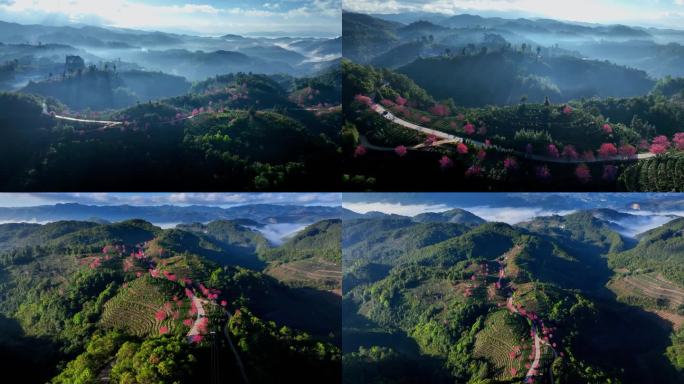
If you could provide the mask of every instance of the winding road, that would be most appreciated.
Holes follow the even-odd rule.
[[[187,334],[188,341],[191,342],[193,341],[193,336],[199,335],[201,334],[199,325],[202,318],[204,318],[206,315],[203,304],[204,304],[204,300],[199,298],[193,294],[191,300],[195,307],[197,311],[196,318],[191,328]]]
[[[648,153],[638,154],[632,157],[624,156],[615,156],[592,159],[581,159],[559,158],[534,154],[530,154],[494,145],[488,145],[482,142],[453,135],[442,131],[420,126],[402,119],[396,116],[379,104],[373,104],[370,108],[388,120],[403,127],[417,131],[426,135],[433,136],[441,140],[437,143],[465,143],[479,149],[496,149],[497,151],[510,153],[527,159],[541,162],[571,164],[593,163],[638,161],[655,157],[656,155],[652,153]],[[423,147],[419,146],[413,148],[418,149]]]
[[[44,115],[48,115],[56,119],[70,121],[83,123],[100,124],[110,126],[122,125],[124,122],[114,121],[92,120],[84,119],[80,119],[71,117],[52,114],[48,111],[47,106],[44,101],[42,105],[43,109],[42,112]]]
[[[531,378],[537,375],[541,357],[541,345],[543,342],[539,335],[537,320],[529,320],[531,323],[531,330],[534,341],[534,356],[533,361],[525,376],[525,382],[529,382]],[[504,261],[508,260],[506,254],[501,260],[498,260],[499,268],[499,280],[500,287],[502,282],[506,277]],[[520,312],[513,303],[512,293],[509,293],[506,302],[506,306],[511,312],[523,317],[524,318],[528,318],[519,313]],[[508,285],[512,287],[512,284]]]

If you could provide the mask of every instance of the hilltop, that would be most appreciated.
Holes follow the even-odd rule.
[[[302,370],[308,370],[316,379],[339,380],[339,296],[328,291],[291,284],[289,271],[283,271],[274,278],[267,275],[272,258],[263,256],[280,250],[257,231],[244,226],[251,222],[227,220],[162,229],[142,220],[137,219],[110,224],[66,220],[49,224],[0,224],[0,267],[5,278],[0,303],[3,324],[0,331],[0,353],[18,369],[31,368],[24,377],[30,382],[72,383],[76,375],[89,384],[103,377],[116,380],[127,375],[138,375],[144,371],[159,382],[185,382],[208,379],[209,374],[235,378],[245,374],[251,382],[272,382],[275,377],[297,377]],[[310,255],[329,255],[330,245],[317,248],[316,234],[309,230],[297,234],[297,241],[310,244]],[[134,360],[148,361],[150,350],[159,347],[169,352],[158,357],[174,368],[159,370],[157,364],[131,365]],[[212,359],[220,359],[218,367],[209,363]],[[208,330],[227,335],[213,337]],[[8,355],[8,348],[16,348],[16,354]],[[328,221],[312,225],[328,227]]]
[[[624,236],[613,230],[615,222],[632,220],[631,215],[609,210],[589,210],[562,216],[540,217],[514,226],[498,223],[461,224],[433,223],[426,233],[426,224],[410,220],[374,218],[353,220],[343,237],[343,254],[348,263],[344,275],[343,329],[345,382],[373,379],[393,383],[407,380],[441,382],[483,380],[490,382],[544,381],[551,377],[564,382],[643,382],[657,377],[662,383],[681,380],[678,356],[682,344],[674,326],[662,328],[661,319],[612,295],[613,279],[623,275],[615,262],[630,254],[642,254],[645,244],[653,244],[653,249],[663,249],[653,239],[665,237],[679,226],[677,220],[634,238]],[[356,227],[368,234],[364,239],[356,236]],[[650,361],[642,370],[636,362],[641,359]],[[673,312],[659,312],[661,318],[672,318]],[[639,333],[627,332],[633,327],[639,327]],[[659,366],[656,374],[648,367]]]
[[[4,187],[18,190],[55,189],[83,190],[95,186],[101,190],[161,189],[184,190],[194,189],[281,190],[312,189],[310,175],[317,178],[316,190],[333,189],[339,182],[335,149],[339,146],[340,111],[337,105],[323,104],[335,101],[332,92],[337,86],[333,75],[326,73],[319,78],[303,79],[289,85],[290,92],[270,77],[259,75],[239,74],[222,76],[194,85],[191,93],[108,112],[75,113],[53,99],[45,99],[13,93],[0,93],[3,104],[14,105],[14,109],[0,110],[0,119],[7,128],[1,136],[15,144],[2,153],[3,162],[14,166],[3,171]],[[77,92],[78,103],[85,101],[86,93]],[[23,150],[18,154],[15,147],[22,143]],[[86,102],[100,102],[94,96]],[[106,93],[98,92],[98,97],[106,97]]]

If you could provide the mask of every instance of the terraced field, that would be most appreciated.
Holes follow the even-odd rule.
[[[105,304],[101,321],[102,326],[109,328],[117,328],[124,329],[133,334],[140,336],[155,336],[159,334],[159,328],[165,325],[172,334],[177,326],[182,326],[182,321],[187,314],[189,303],[185,300],[180,308],[172,300],[173,295],[185,299],[180,286],[160,279],[154,279],[147,276],[131,281],[127,288],[123,288],[119,293]],[[158,311],[162,311],[166,315],[162,321],[154,317]],[[179,314],[178,319],[173,318],[176,310]],[[171,303],[171,306],[165,307],[165,303]]]
[[[644,296],[658,301],[674,310],[679,306],[684,304],[684,289],[656,274],[651,273],[647,274],[642,274],[627,276],[618,279],[611,282],[610,287],[621,296]]]
[[[287,284],[298,285],[304,285],[323,286],[329,289],[339,288],[341,286],[342,272],[341,266],[326,260],[317,258],[309,258],[281,264],[269,266],[266,270],[267,274]]]
[[[533,283],[528,283],[526,284],[521,284],[517,285],[517,291],[515,292],[514,299],[515,305],[520,304],[528,311],[533,311],[539,313],[547,312],[548,308],[546,306],[546,297],[543,291]]]
[[[507,318],[513,316],[506,310],[500,310],[490,314],[485,321],[484,329],[477,334],[474,346],[473,353],[475,357],[483,358],[490,362],[496,379],[499,380],[511,380],[516,378],[520,379],[524,377],[526,371],[525,367],[526,359],[530,352],[530,342],[521,340],[527,335],[517,331],[507,324]],[[519,351],[517,354],[513,351]]]

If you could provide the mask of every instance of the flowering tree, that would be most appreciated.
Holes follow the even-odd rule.
[[[485,159],[487,155],[487,153],[486,151],[481,149],[477,154],[477,158],[481,161]]]
[[[517,170],[519,166],[517,160],[513,157],[509,157],[504,160],[504,168],[507,170]]]
[[[603,143],[600,147],[598,151],[598,153],[599,157],[604,158],[608,158],[616,156],[618,153],[618,151],[615,145],[611,143]]]
[[[394,106],[394,102],[388,99],[382,99],[380,103],[384,106],[386,107],[390,107]]]
[[[427,116],[421,116],[420,118],[420,122],[423,123],[430,123],[431,121],[431,119]]]
[[[680,132],[675,134],[672,141],[674,145],[677,150],[684,150],[684,132]]]
[[[468,146],[463,143],[458,143],[456,148],[458,153],[463,155],[468,153]]]
[[[164,310],[160,310],[155,313],[155,319],[158,321],[162,321],[166,319],[166,313]]]
[[[547,153],[550,157],[555,158],[559,158],[560,156],[560,154],[558,148],[553,144],[549,144],[547,147]]]
[[[370,97],[363,95],[359,94],[354,97],[354,99],[355,101],[365,105],[369,106],[369,107],[373,105],[373,103]]]
[[[667,147],[661,144],[652,144],[650,147],[649,151],[654,154],[658,155],[667,152]]]
[[[634,157],[637,153],[637,148],[629,144],[623,144],[618,148],[618,152],[620,156],[628,158]]]
[[[602,126],[602,131],[606,134],[611,134],[613,133],[613,129],[611,125],[607,123]]]
[[[574,160],[579,158],[579,155],[573,145],[565,145],[563,148],[562,156],[565,158]]]
[[[468,122],[468,123],[464,125],[463,129],[465,134],[469,135],[473,135],[475,133],[475,129],[474,125]]]
[[[453,162],[449,157],[445,156],[443,156],[439,161],[440,166],[442,169],[446,169],[449,168],[453,166]]]
[[[660,154],[664,153],[669,149],[670,145],[669,139],[665,136],[661,135],[654,138],[650,147],[650,152],[654,154]]]
[[[407,153],[407,149],[405,146],[401,145],[399,145],[394,150],[397,155],[401,157],[405,156]]]
[[[449,116],[450,112],[449,108],[445,105],[441,104],[436,104],[430,108],[428,111],[434,115],[442,117]]]
[[[367,151],[365,147],[361,145],[359,145],[355,148],[354,157],[358,157],[363,156],[367,153]]]
[[[589,167],[585,164],[581,164],[575,169],[575,174],[578,180],[582,183],[588,183],[592,178],[591,173]]]
[[[568,105],[563,108],[563,112],[565,115],[569,115],[573,113],[573,108],[570,106]]]
[[[407,101],[408,100],[402,97],[403,96],[398,95],[396,98],[395,103],[400,106],[402,106],[406,105]]]

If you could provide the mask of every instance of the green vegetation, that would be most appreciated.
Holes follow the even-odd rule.
[[[468,107],[447,95],[437,95],[444,100],[434,99],[410,77],[385,69],[378,69],[345,61],[342,65],[344,116],[344,146],[348,160],[344,166],[344,180],[348,188],[382,190],[410,189],[417,184],[428,190],[458,189],[463,190],[552,190],[575,191],[612,190],[675,191],[681,183],[677,162],[682,148],[680,129],[683,120],[681,102],[675,97],[667,97],[657,90],[646,96],[627,98],[584,99],[566,104],[555,104],[522,98],[518,105]],[[411,148],[435,140],[390,121],[368,107],[368,102],[381,104],[394,115],[404,120],[448,134],[500,147],[487,149],[451,144]],[[636,161],[637,153],[646,151],[661,154],[657,157]],[[561,162],[544,162],[543,158],[557,159]],[[457,59],[437,58],[421,60],[453,60]],[[458,90],[468,89],[458,82]],[[594,162],[602,158],[610,160]]]
[[[657,157],[642,161],[627,168],[620,176],[619,182],[621,188],[627,191],[638,192],[642,191],[663,192],[684,192],[684,154],[680,153],[669,153]]]
[[[32,367],[25,377],[30,382],[74,383],[93,384],[106,380],[117,383],[185,383],[210,380],[212,353],[219,354],[221,377],[239,377],[239,366],[226,338],[221,336],[223,327],[237,348],[238,356],[245,365],[250,382],[265,383],[284,377],[295,378],[304,371],[332,382],[340,379],[339,297],[322,289],[290,287],[260,271],[271,266],[262,261],[248,269],[242,266],[248,254],[257,262],[256,252],[279,251],[257,232],[240,224],[254,224],[248,220],[211,222],[207,224],[186,225],[164,230],[142,220],[129,220],[112,224],[66,221],[43,225],[21,224],[0,224],[1,261],[0,268],[0,355],[19,368]],[[335,255],[331,245],[334,241],[325,231],[339,234],[340,222],[327,221],[314,224],[296,237],[299,243],[308,245],[308,252],[317,255]],[[194,340],[185,336],[199,318],[184,287],[200,295],[210,328],[218,332],[216,337]],[[286,281],[295,273],[284,273],[281,280]],[[205,297],[218,291],[214,300]],[[339,262],[330,269],[341,269]]]
[[[497,223],[472,224],[418,223],[416,218],[393,218],[383,217],[353,220],[345,224],[343,235],[343,257],[351,263],[344,270],[343,332],[346,341],[343,365],[354,379],[401,383],[415,381],[509,383],[523,380],[536,354],[531,331],[539,332],[542,341],[537,381],[549,380],[551,373],[555,382],[564,383],[636,383],[655,376],[662,382],[676,382],[682,378],[677,356],[682,338],[662,327],[661,320],[647,313],[643,302],[628,303],[619,295],[615,301],[605,284],[623,272],[614,272],[618,260],[639,255],[654,266],[665,260],[660,271],[676,270],[667,258],[653,255],[657,248],[676,261],[674,242],[667,246],[656,240],[678,233],[677,224],[669,224],[643,235],[638,241],[623,237],[613,229],[615,224],[605,220],[620,214],[609,210],[579,211],[563,216],[538,217],[515,226]],[[423,214],[420,219],[444,220],[437,214]],[[628,330],[638,326],[641,332],[630,334]],[[647,365],[639,366],[636,361],[648,361]],[[658,366],[658,373],[646,367]],[[454,231],[444,236],[446,228]]]
[[[317,180],[315,190],[333,189],[340,182],[337,155],[339,140],[340,109],[329,109],[339,104],[339,82],[334,71],[323,73],[287,90],[268,76],[239,73],[211,78],[194,85],[190,93],[166,99],[152,97],[132,107],[130,102],[122,104],[119,96],[99,90],[98,86],[110,86],[118,92],[123,92],[112,84],[121,75],[97,70],[63,81],[51,81],[45,84],[70,84],[92,78],[100,85],[86,86],[99,96],[91,97],[82,92],[75,92],[96,105],[93,112],[74,113],[51,100],[11,93],[0,94],[3,105],[10,106],[0,112],[2,152],[0,159],[5,166],[0,168],[3,188],[17,190],[87,190],[94,186],[105,190],[158,189],[186,189],[291,190],[314,189],[311,180]],[[325,103],[307,110],[313,99],[300,104],[290,100],[291,92],[301,92],[304,85]],[[118,121],[120,125],[113,126],[56,119],[42,113],[44,100],[48,111],[61,115],[91,120]],[[118,102],[106,108],[129,108],[104,111],[102,96]],[[155,83],[173,84],[156,78]],[[47,96],[60,97],[44,91]]]

